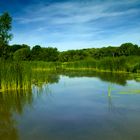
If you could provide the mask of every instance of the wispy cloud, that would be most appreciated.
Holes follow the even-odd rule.
[[[131,42],[136,41],[137,43],[136,35],[140,34],[137,30],[140,30],[140,16],[139,18],[140,10],[140,0],[116,0],[118,1],[110,0],[101,1],[97,0],[92,0],[82,1],[76,0],[78,1],[68,0],[70,1],[57,2],[49,3],[41,2],[29,5],[24,7],[20,14],[14,17],[14,20],[16,27],[14,31],[16,35],[13,42],[21,42],[28,43],[31,45],[35,45],[35,43],[43,45],[47,44],[51,46],[53,45],[61,49],[65,49],[74,48],[98,46],[103,46],[113,43],[109,45],[117,44],[124,41],[128,41],[129,38]],[[29,37],[27,39],[27,33]],[[132,30],[134,32],[131,34]],[[122,38],[119,37],[122,36]]]
[[[121,2],[112,2],[96,4],[90,2],[85,4],[81,3],[71,2],[65,2],[63,3],[55,3],[51,5],[45,6],[47,5],[42,4],[29,6],[25,11],[25,15],[24,17],[20,17],[14,18],[20,23],[24,23],[39,22],[46,21],[47,23],[56,24],[68,24],[83,23],[88,22],[99,19],[100,18],[105,18],[117,16],[124,16],[130,14],[134,14],[138,12],[140,12],[140,9],[135,7],[130,9],[127,9],[123,11],[117,11],[108,12],[108,9],[111,9],[112,7],[116,7],[116,4],[119,4],[119,6],[126,4],[127,3]],[[128,2],[127,5],[129,4]]]

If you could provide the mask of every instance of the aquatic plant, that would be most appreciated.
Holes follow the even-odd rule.
[[[0,70],[0,91],[11,90],[23,89],[27,89],[31,88],[31,71],[32,73],[30,66],[31,65],[26,65],[20,62],[3,61],[1,61],[0,64],[1,69]]]

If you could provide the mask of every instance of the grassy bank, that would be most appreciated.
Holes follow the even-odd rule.
[[[52,81],[49,81],[50,78],[48,72],[56,73],[56,74],[60,72],[61,71],[66,71],[64,70],[71,71],[84,71],[103,72],[124,73],[139,73],[140,71],[140,57],[130,56],[132,57],[126,57],[122,56],[124,57],[116,57],[110,58],[112,57],[107,57],[103,59],[100,59],[96,60],[96,59],[80,61],[70,62],[53,62],[33,61],[23,61],[19,62],[15,61],[0,61],[0,92],[8,90],[27,89],[31,88],[32,85],[41,83],[46,82],[46,83],[58,81],[59,77],[55,77]],[[139,76],[137,79],[139,80]]]
[[[127,57],[123,56],[121,57],[107,57],[103,59],[95,60],[97,59],[90,60],[78,61],[74,62],[70,62],[62,63],[62,69],[79,70],[87,70],[87,69],[96,71],[105,72],[116,72],[118,73],[123,72],[128,73],[126,72],[136,73],[140,72],[140,57],[132,56]]]

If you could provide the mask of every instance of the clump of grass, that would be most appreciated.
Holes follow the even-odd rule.
[[[0,75],[0,91],[3,92],[1,91],[12,90],[22,89],[26,89],[30,87],[31,87],[31,70],[29,66],[31,65],[24,65],[23,63],[19,62],[13,62],[3,61],[1,62],[0,63],[0,68],[1,66]]]
[[[139,72],[140,68],[140,57],[133,56],[125,57],[127,56],[122,56],[120,57],[106,57],[98,59],[86,60],[77,61],[71,62],[63,62],[62,65],[62,69],[78,70],[82,69],[80,70],[87,70],[87,69],[96,71],[105,72],[109,72],[126,73],[131,73],[129,72],[135,73]]]
[[[49,83],[58,82],[59,78],[58,74],[57,76],[50,76],[51,71],[53,71],[53,75],[55,75],[54,74],[56,70],[55,64],[49,63],[47,64],[43,62],[44,63],[40,64],[37,62],[28,62],[22,61],[18,62],[12,61],[14,62],[8,61],[1,61],[0,64],[1,69],[0,70],[0,92],[6,91],[9,90],[24,90],[31,89],[33,83],[34,84],[38,85],[44,83]],[[50,71],[44,71],[45,68],[46,70],[46,66],[52,70]],[[34,70],[34,68],[37,69],[41,69],[38,71],[39,70]],[[56,65],[60,65],[58,64],[56,64]]]
[[[53,69],[53,71],[57,70],[61,67],[61,63],[59,62],[51,62],[37,61],[33,61],[30,63],[31,65],[32,70],[37,71],[52,71]],[[29,62],[24,62],[27,63]]]

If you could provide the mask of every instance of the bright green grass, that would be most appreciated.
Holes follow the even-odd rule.
[[[28,89],[31,88],[32,84],[39,84],[45,82],[45,83],[49,83],[49,73],[53,72],[54,73],[59,73],[59,71],[69,70],[72,71],[76,70],[79,71],[85,71],[90,70],[88,71],[107,72],[122,73],[133,72],[137,72],[137,74],[140,70],[140,57],[136,57],[132,56],[131,57],[127,57],[109,58],[109,57],[102,59],[98,60],[92,59],[94,60],[88,60],[72,62],[63,62],[65,63],[57,62],[53,62],[33,61],[26,61],[20,62],[8,61],[4,61],[0,60],[0,92],[8,90]],[[110,97],[110,93],[111,87],[109,87],[109,94],[108,94]],[[139,76],[137,76],[136,80],[140,80]]]

